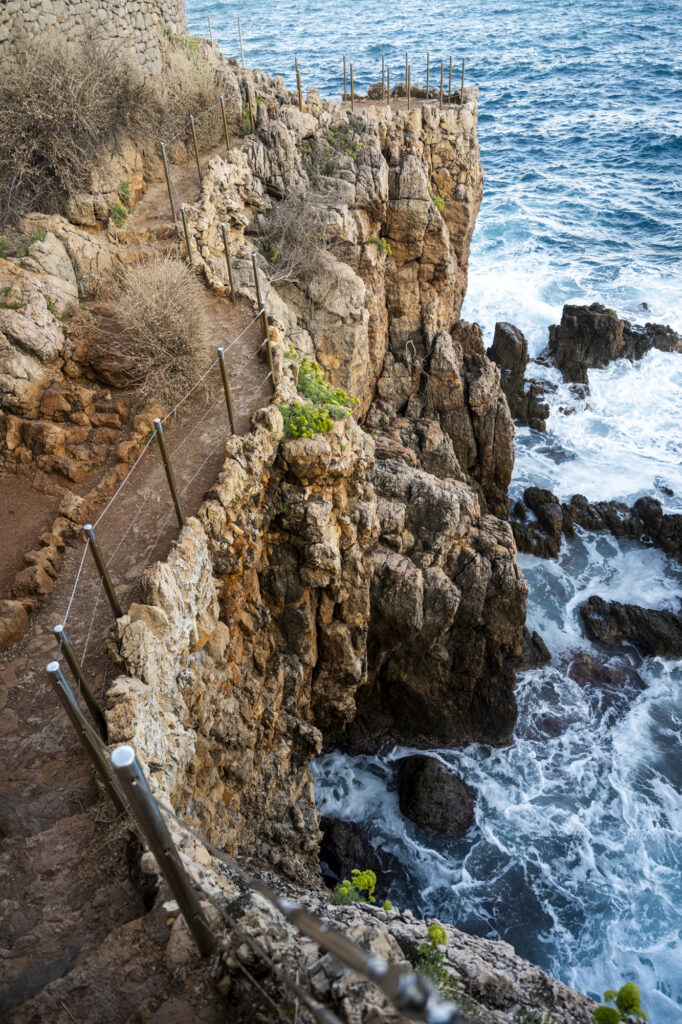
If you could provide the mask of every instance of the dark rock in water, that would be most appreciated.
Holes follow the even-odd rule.
[[[535,726],[538,731],[551,738],[556,738],[564,732],[566,725],[557,717],[550,715],[541,715],[535,722]]]
[[[388,888],[386,877],[399,874],[400,863],[394,855],[382,849],[373,847],[361,827],[353,823],[323,816],[320,825],[323,834],[320,846],[320,862],[324,880],[331,887],[346,878],[350,878],[353,869],[372,870],[377,876],[376,894],[379,899],[385,898]]]
[[[674,658],[682,656],[682,616],[668,611],[647,609],[634,605],[626,605],[615,602],[609,602],[598,596],[593,596],[579,608],[587,635],[593,640],[608,646],[612,646],[622,641],[631,641],[649,655]]]
[[[682,352],[682,338],[669,327],[650,323],[641,328],[618,318],[616,312],[598,303],[594,303],[589,306],[564,305],[561,324],[549,326],[549,343],[547,353],[561,371],[565,381],[587,384],[587,370],[593,367],[600,368],[617,358],[639,359],[652,348]]]
[[[618,662],[609,661],[602,655],[593,655],[580,651],[574,657],[569,667],[568,672],[569,677],[581,686],[591,685],[601,688],[628,688],[634,690],[642,690],[646,688],[646,684],[642,678],[632,666]]]
[[[545,393],[543,387],[531,381],[527,392],[525,388],[525,375],[528,358],[528,344],[521,331],[511,324],[501,322],[496,324],[493,343],[486,353],[487,357],[492,360],[500,367],[501,383],[512,416],[516,421],[541,431],[545,430],[545,421],[549,414],[549,405],[542,400]]]
[[[420,827],[431,830],[448,837],[457,838],[463,836],[473,823],[474,818],[475,796],[459,777],[434,758],[423,755],[414,755],[398,761],[398,777],[399,801],[401,812]]]
[[[540,634],[536,631],[531,632],[524,626],[524,636],[523,651],[518,666],[518,671],[525,671],[534,668],[541,667],[547,664],[551,661],[552,656]]]
[[[524,501],[537,517],[537,522],[524,522],[510,521],[517,546],[520,551],[548,558],[557,558],[561,546],[563,525],[563,511],[558,499],[550,490],[530,486],[524,492]]]

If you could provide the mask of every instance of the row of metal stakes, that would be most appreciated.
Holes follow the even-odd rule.
[[[382,72],[381,76],[382,96],[386,105],[390,107],[391,92],[390,81],[390,67],[386,67],[384,55],[382,55]],[[407,100],[407,109],[411,110],[411,67],[407,51],[405,57],[405,88]],[[444,105],[444,61],[440,60],[440,77],[439,106],[441,110]],[[452,82],[453,58],[449,57],[449,64],[447,98],[447,106],[452,103]],[[350,96],[351,110],[354,111],[355,100],[353,63],[349,63],[350,81]],[[460,104],[464,103],[465,58],[462,58],[461,73]],[[427,51],[426,60],[426,98],[429,99],[430,71],[430,55]],[[345,55],[343,61],[343,99],[347,98],[347,63]],[[300,86],[299,87],[299,104],[301,103]],[[301,80],[297,68],[297,80]]]

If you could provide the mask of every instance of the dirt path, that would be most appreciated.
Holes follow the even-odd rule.
[[[52,630],[71,605],[65,628],[96,694],[102,695],[115,672],[103,653],[103,641],[113,620],[88,551],[72,603],[70,599],[85,547],[80,537],[66,552],[56,587],[48,603],[34,615],[28,635],[0,658],[0,876],[0,1013],[17,1022],[126,1021],[143,1003],[150,1012],[134,1020],[153,1020],[152,1011],[163,1003],[163,1021],[215,1020],[215,995],[191,979],[171,977],[162,960],[165,914],[144,915],[143,886],[130,880],[131,838],[123,823],[116,823],[112,806],[98,794],[93,772],[48,683],[44,665],[57,654]],[[95,529],[123,609],[133,600],[143,567],[166,556],[179,531],[157,446],[154,440]],[[193,514],[221,468],[229,426],[219,367],[214,365],[199,388],[167,422],[164,429],[185,516]],[[211,327],[212,348],[205,356],[209,366],[219,344],[226,348],[238,433],[247,432],[252,412],[270,399],[271,385],[260,357],[261,331],[250,304],[232,304],[206,290],[203,305]],[[164,186],[154,184],[131,217],[129,228],[159,250],[178,247]],[[177,179],[191,186],[191,167],[185,167]],[[233,348],[231,342],[247,328]]]

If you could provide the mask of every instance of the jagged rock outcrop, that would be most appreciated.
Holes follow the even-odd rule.
[[[601,368],[619,357],[637,361],[652,348],[668,351],[682,352],[682,338],[666,326],[649,323],[642,327],[620,319],[614,311],[596,302],[588,306],[566,305],[563,309],[561,324],[550,326],[547,353],[561,371],[565,381],[586,384],[588,380],[587,370],[592,367]]]
[[[598,596],[593,596],[578,608],[582,621],[589,638],[610,647],[626,640],[636,645],[649,655],[670,658],[682,657],[682,615],[665,610],[649,609],[613,601],[609,602]]]
[[[412,755],[399,761],[397,765],[397,779],[400,811],[407,817],[421,827],[452,838],[461,838],[474,822],[475,796],[460,777],[434,757],[419,755]]]
[[[546,431],[545,421],[549,415],[549,405],[542,400],[546,390],[534,381],[530,382],[527,391],[525,387],[525,375],[528,358],[528,344],[522,332],[512,324],[498,321],[495,326],[493,344],[486,351],[486,356],[500,367],[501,377],[501,386],[507,399],[511,415],[518,423],[525,424],[539,431]]]

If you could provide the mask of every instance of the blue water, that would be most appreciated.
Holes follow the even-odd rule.
[[[479,139],[487,183],[472,247],[464,317],[480,322],[489,339],[497,319],[510,320],[524,330],[536,356],[566,302],[602,301],[630,319],[663,321],[682,331],[682,2],[464,0],[458,4],[329,2],[227,3],[187,0],[190,31],[207,35],[207,14],[225,54],[238,55],[237,14],[242,18],[246,63],[292,80],[297,55],[304,85],[339,96],[344,53],[352,61],[358,90],[379,78],[383,53],[396,82],[409,51],[413,80],[423,81],[428,49],[433,69],[453,55],[456,83],[462,56],[467,59],[467,81],[479,86]],[[554,654],[553,665],[518,678],[519,720],[514,744],[501,752],[479,747],[437,753],[461,772],[478,794],[476,825],[458,844],[429,837],[400,816],[391,778],[396,752],[379,758],[324,757],[316,765],[317,799],[323,811],[359,821],[402,859],[404,875],[395,880],[396,902],[447,919],[472,932],[501,937],[562,979],[596,995],[630,977],[639,983],[652,1024],[682,1021],[682,816],[681,812],[682,664],[623,651],[612,661],[636,667],[647,689],[626,692],[610,704],[567,678],[566,665],[573,651],[590,648],[580,628],[576,605],[592,592],[655,607],[677,607],[682,572],[660,553],[636,543],[578,534],[556,562],[520,557],[530,584],[529,625],[540,630]],[[591,395],[582,401],[560,386],[552,400],[547,435],[518,429],[514,495],[531,482],[550,487],[563,498],[580,491],[593,500],[655,494],[668,509],[682,509],[682,356],[651,353],[639,364],[618,363],[590,375]],[[541,724],[552,717],[560,734],[551,736]],[[557,374],[534,367],[533,371],[557,382]]]

